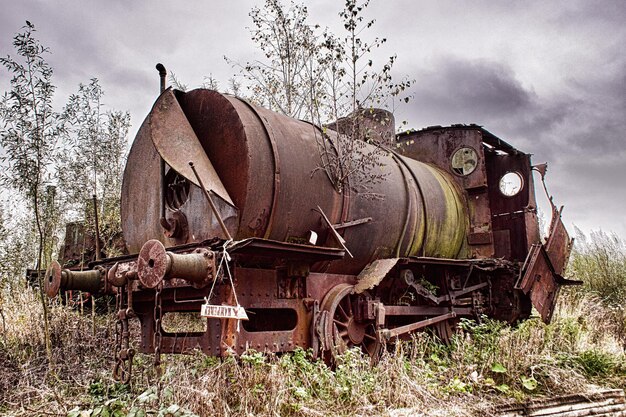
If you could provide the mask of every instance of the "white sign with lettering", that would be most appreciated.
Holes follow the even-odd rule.
[[[243,320],[249,320],[244,308],[240,306],[218,305],[203,304],[201,308],[201,317],[218,318],[232,319]]]

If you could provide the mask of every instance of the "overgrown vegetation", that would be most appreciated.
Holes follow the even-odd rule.
[[[5,325],[0,346],[0,414],[23,416],[42,414],[77,416],[133,416],[294,415],[377,415],[416,411],[426,414],[465,415],[489,415],[499,403],[534,396],[586,391],[588,384],[626,388],[626,359],[615,316],[593,295],[572,291],[562,294],[552,325],[545,325],[536,317],[514,328],[486,319],[480,323],[464,321],[459,332],[447,346],[428,333],[417,334],[412,341],[396,344],[375,367],[359,351],[349,351],[340,358],[337,368],[332,370],[305,351],[276,356],[251,351],[238,358],[218,359],[199,353],[183,356],[166,356],[166,371],[159,382],[156,378],[150,356],[137,355],[132,386],[117,385],[110,376],[112,358],[101,353],[111,351],[112,317],[98,317],[96,336],[92,335],[90,319],[68,308],[55,305],[51,311],[51,332],[54,366],[48,369],[41,323],[31,321],[41,307],[32,291],[25,289],[16,293],[5,313]]]
[[[612,307],[624,309],[626,305],[626,243],[615,234],[607,233],[600,230],[591,232],[589,237],[576,228],[576,244],[572,256],[571,271],[578,279],[583,280],[585,290],[595,293],[606,303]]]

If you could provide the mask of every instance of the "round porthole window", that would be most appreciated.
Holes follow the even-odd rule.
[[[523,179],[521,175],[517,172],[508,172],[500,178],[499,186],[499,190],[504,196],[511,197],[516,195],[520,192],[523,187]]]
[[[466,176],[472,173],[476,169],[478,162],[478,157],[477,153],[473,148],[469,147],[461,147],[454,152],[452,156],[451,162],[451,166],[454,173],[462,176]]]

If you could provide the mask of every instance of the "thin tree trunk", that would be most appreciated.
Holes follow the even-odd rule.
[[[50,336],[49,319],[47,297],[44,292],[44,284],[43,275],[41,274],[44,239],[39,212],[39,203],[37,195],[35,195],[33,200],[36,224],[38,230],[39,240],[38,256],[37,267],[38,275],[39,293],[43,309],[44,335],[46,350],[46,354],[50,365],[52,365],[53,361]]]

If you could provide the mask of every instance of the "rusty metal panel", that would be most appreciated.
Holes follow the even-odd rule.
[[[468,234],[468,243],[471,245],[486,245],[492,243],[494,239],[493,234],[489,232],[477,232],[473,233]]]
[[[358,281],[354,288],[354,292],[358,294],[370,289],[379,284],[398,262],[399,258],[390,258],[388,259],[380,259],[371,263],[359,274],[357,279]]]
[[[138,253],[144,243],[148,240],[161,237],[163,243],[167,243],[159,223],[160,211],[160,189],[158,185],[160,181],[160,158],[150,138],[148,119],[146,119],[139,130],[129,152],[123,178],[120,206],[122,228],[127,248],[130,253]]]
[[[478,126],[461,126],[459,127],[437,127],[425,129],[417,132],[413,132],[406,136],[401,136],[396,151],[404,156],[434,165],[441,168],[454,175],[454,179],[465,189],[487,187],[487,176],[484,163],[485,157],[482,142],[482,137]],[[469,147],[475,150],[478,157],[478,165],[472,173],[466,176],[454,174],[451,168],[451,159],[454,152],[462,147]]]
[[[474,189],[468,190],[467,196],[468,214],[470,226],[468,238],[468,243],[470,246],[470,252],[469,257],[475,258],[494,257],[494,237],[492,232],[491,213],[489,205],[489,197],[486,189]],[[483,236],[483,239],[476,239],[471,236]],[[490,236],[489,242],[486,236]]]
[[[201,144],[221,180],[239,211],[238,227],[236,229],[236,239],[251,237],[263,237],[268,226],[278,170],[268,135],[255,112],[245,103],[233,97],[223,95],[211,90],[199,89],[184,93],[178,93],[177,98]]]
[[[498,230],[493,233],[496,252],[495,256],[500,258],[511,259],[511,231],[507,229],[503,230]]]
[[[499,239],[495,240],[495,256],[522,262],[527,256],[530,244],[539,243],[533,230],[537,230],[536,216],[527,216],[528,212],[536,212],[533,181],[529,155],[519,152],[508,154],[502,154],[498,152],[490,151],[487,155],[487,172],[489,184],[489,201],[492,217],[492,227],[495,237],[499,236]],[[505,175],[511,172],[517,173],[522,180],[522,185],[518,193],[508,196],[503,194],[500,188],[500,182]],[[531,231],[531,236],[528,235],[527,231]],[[503,233],[506,230],[508,234]]]
[[[239,302],[248,310],[265,309],[269,312],[276,311],[274,322],[283,319],[278,315],[282,309],[292,310],[297,318],[294,329],[247,331],[243,325],[238,332],[233,329],[229,330],[227,337],[232,337],[234,350],[239,353],[243,353],[246,349],[251,348],[261,351],[280,352],[292,350],[297,346],[306,347],[310,344],[310,329],[311,321],[306,306],[301,299],[293,298],[288,299],[278,298],[279,284],[279,275],[276,270],[264,270],[241,268],[235,268],[236,288]],[[250,313],[249,317],[254,320],[254,313]]]
[[[544,247],[540,244],[535,244],[531,248],[524,273],[521,280],[517,285],[525,294],[529,294],[533,305],[539,312],[544,322],[549,323],[551,319],[557,296],[560,286]]]
[[[546,246],[546,251],[554,269],[555,273],[561,275],[567,265],[573,244],[573,239],[570,239],[569,235],[563,224],[560,211],[553,207],[551,224],[549,237]]]
[[[197,172],[206,187],[231,205],[234,205],[232,200],[203,149],[185,114],[181,108],[171,88],[164,91],[154,105],[149,117],[150,135],[156,149],[167,164],[194,184],[200,186],[188,162],[193,162]]]
[[[469,230],[467,242],[467,248],[462,251],[469,257],[489,257],[494,256],[494,244],[491,235],[491,214],[487,189],[487,173],[485,163],[485,153],[480,126],[431,127],[417,132],[413,132],[406,136],[401,136],[397,151],[407,157],[434,165],[446,171],[451,179],[466,191],[466,201]],[[461,175],[453,170],[451,164],[453,154],[458,150],[465,147],[471,148],[476,152],[477,160],[476,170],[467,175]]]

